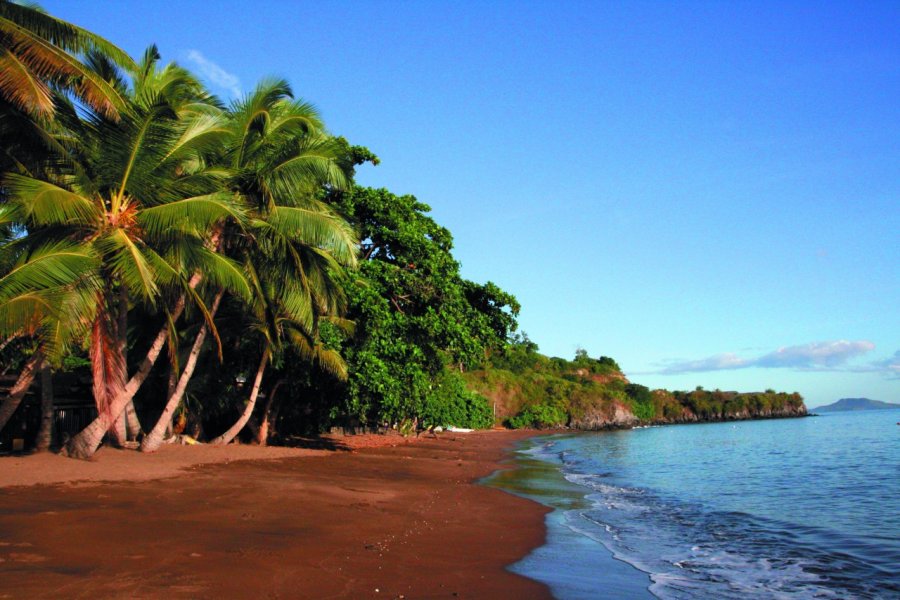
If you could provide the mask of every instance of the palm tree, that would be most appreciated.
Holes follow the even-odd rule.
[[[214,445],[225,445],[231,442],[247,424],[254,410],[267,366],[275,356],[285,354],[289,351],[302,360],[315,363],[319,368],[341,379],[346,379],[347,374],[346,363],[336,351],[324,347],[318,339],[317,330],[317,316],[309,295],[299,280],[280,280],[274,277],[268,277],[262,280],[254,279],[256,284],[250,324],[250,333],[256,335],[261,342],[259,363],[254,375],[248,399],[237,421],[226,432],[210,441]]]
[[[6,104],[33,117],[52,117],[56,111],[53,89],[61,89],[72,93],[85,104],[108,118],[115,118],[126,103],[117,89],[78,60],[77,56],[98,50],[126,69],[133,70],[136,66],[127,54],[103,38],[67,22],[51,16],[32,6],[27,6],[6,0],[0,0],[0,105]]]
[[[292,99],[290,87],[282,80],[263,80],[252,94],[231,108],[222,161],[229,171],[229,188],[243,203],[250,216],[246,224],[239,228],[221,226],[216,233],[220,249],[240,262],[257,290],[255,297],[258,302],[264,285],[257,270],[260,265],[267,265],[269,277],[284,281],[296,281],[310,303],[309,314],[335,314],[341,292],[331,276],[342,267],[354,265],[356,248],[353,232],[347,223],[316,198],[324,186],[343,187],[347,182],[346,174],[339,163],[341,147],[324,133],[321,121],[312,106]],[[157,423],[143,441],[141,449],[148,452],[157,449],[192,376],[207,330],[205,325],[200,328],[188,355],[186,363]],[[265,349],[257,372],[260,380],[270,357],[270,351]],[[260,388],[254,384],[252,405]],[[222,297],[220,292],[213,305],[217,308]]]
[[[190,90],[203,89],[185,72],[175,67],[158,71],[154,65],[159,55],[151,48],[136,76],[127,108],[116,121],[97,115],[70,124],[71,132],[81,141],[62,157],[63,167],[49,181],[18,174],[7,174],[4,183],[9,195],[7,207],[11,218],[29,231],[22,244],[36,243],[42,239],[70,239],[90,249],[98,260],[97,276],[104,284],[95,299],[97,309],[90,331],[90,356],[99,418],[70,442],[68,454],[81,457],[90,456],[149,373],[165,342],[171,326],[183,309],[187,297],[206,315],[208,311],[196,289],[201,279],[246,295],[250,293],[239,266],[211,249],[207,233],[222,219],[243,220],[243,211],[229,192],[222,191],[222,175],[205,162],[210,147],[216,147],[223,131],[215,110]],[[126,362],[128,311],[136,304],[168,314],[134,377],[128,378]]]

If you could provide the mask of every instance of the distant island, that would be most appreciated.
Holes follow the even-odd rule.
[[[836,412],[849,411],[876,410],[895,409],[900,408],[900,404],[896,404],[865,398],[843,398],[831,404],[819,407],[813,410],[820,412]]]

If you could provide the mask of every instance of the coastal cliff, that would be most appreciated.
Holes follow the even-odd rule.
[[[807,415],[807,409],[799,393],[776,392],[770,389],[763,392],[741,393],[735,391],[705,390],[699,387],[692,391],[651,390],[645,386],[630,382],[613,359],[606,357],[594,359],[580,352],[573,361],[547,357],[527,348],[517,348],[517,352],[493,359],[490,368],[467,373],[465,377],[468,387],[487,399],[492,408],[496,423],[515,428],[568,428],[580,430],[622,429],[645,425],[652,425],[802,417]]]
[[[675,414],[643,420],[637,417],[627,405],[617,403],[608,404],[601,402],[583,415],[571,419],[567,426],[574,429],[583,430],[623,429],[643,425],[658,425],[696,423],[779,418],[790,418],[807,416],[807,410],[803,402],[786,404],[776,407],[761,406],[738,408],[727,408],[717,411],[708,411],[702,414],[697,414],[687,406],[681,406]],[[724,392],[730,394],[741,395],[734,392]],[[655,392],[668,393],[661,389]]]

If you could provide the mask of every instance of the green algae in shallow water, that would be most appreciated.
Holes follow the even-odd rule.
[[[574,436],[564,434],[534,438],[521,443],[513,461],[515,468],[499,471],[484,479],[482,483],[538,502],[553,509],[545,518],[547,536],[546,543],[509,568],[513,572],[546,583],[556,598],[582,598],[620,600],[652,600],[653,596],[647,591],[651,581],[646,574],[625,563],[615,559],[610,551],[600,544],[568,526],[571,517],[591,508],[591,504],[584,496],[584,488],[567,481],[555,464],[534,457],[528,453],[539,449],[552,440],[566,439]]]

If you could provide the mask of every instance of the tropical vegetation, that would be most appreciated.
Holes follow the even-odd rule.
[[[107,40],[28,5],[0,0],[0,376],[11,378],[0,404],[1,432],[39,379],[41,391],[39,449],[51,447],[55,391],[89,402],[88,421],[55,442],[69,456],[89,458],[104,441],[151,452],[178,436],[225,445],[240,436],[260,443],[322,432],[330,428],[397,428],[406,432],[451,425],[480,428],[502,423],[515,427],[567,426],[599,406],[622,405],[645,422],[689,413],[711,419],[733,408],[781,406],[782,396],[652,392],[627,381],[612,358],[593,359],[581,350],[573,361],[545,357],[517,328],[518,301],[496,285],[465,280],[452,254],[453,236],[429,215],[430,207],[411,196],[357,186],[354,171],[363,164],[378,165],[377,155],[329,132],[314,106],[296,97],[288,81],[268,77],[242,98],[226,103],[209,92],[198,78],[176,63],[164,63],[153,45],[136,61]]]

